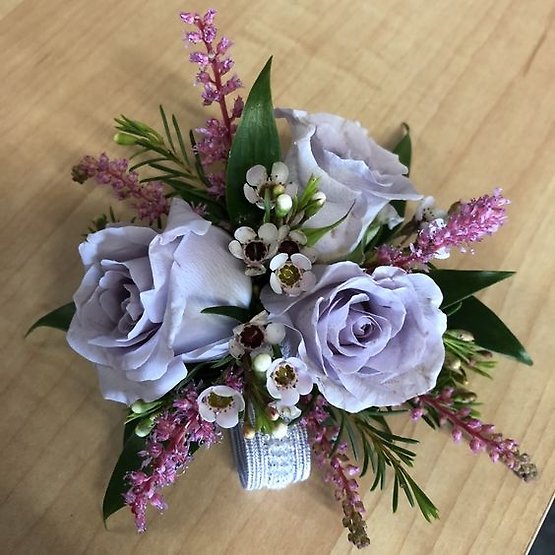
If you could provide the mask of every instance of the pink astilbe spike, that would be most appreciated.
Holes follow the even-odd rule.
[[[234,61],[226,55],[232,43],[227,37],[221,37],[216,43],[217,31],[214,22],[216,11],[210,8],[203,16],[197,13],[184,12],[180,14],[182,20],[189,25],[193,25],[196,30],[185,33],[185,42],[194,45],[201,45],[205,50],[192,52],[189,57],[191,62],[198,65],[199,70],[196,76],[196,83],[202,86],[201,98],[205,107],[216,103],[220,106],[221,119],[209,118],[203,126],[194,130],[203,137],[196,143],[196,149],[201,159],[207,178],[210,183],[209,192],[216,198],[222,197],[225,190],[223,169],[210,173],[206,169],[214,163],[225,163],[228,157],[233,135],[237,126],[235,122],[241,115],[243,108],[243,101],[240,96],[236,97],[230,111],[226,99],[242,86],[240,79],[235,75],[227,77],[234,65]]]
[[[438,253],[453,248],[457,248],[465,253],[469,244],[481,241],[485,237],[493,234],[505,223],[507,218],[505,206],[511,202],[502,196],[500,188],[494,190],[493,195],[487,195],[465,202],[458,202],[450,211],[446,220],[440,219],[434,220],[425,225],[418,233],[416,239],[407,249],[403,249],[389,245],[383,245],[377,251],[375,266],[382,265],[393,265],[407,270],[424,268]]]
[[[124,500],[133,513],[137,530],[143,533],[146,529],[146,510],[149,504],[161,511],[165,510],[167,506],[160,493],[162,488],[173,483],[179,474],[185,470],[193,457],[193,449],[198,446],[209,447],[221,438],[214,423],[202,419],[198,411],[197,399],[198,394],[194,386],[190,384],[173,403],[173,406],[157,417],[154,425],[146,441],[145,449],[140,454],[142,461],[140,469],[127,474],[126,478],[131,488],[124,494]]]
[[[358,549],[369,545],[370,541],[366,531],[366,524],[364,517],[365,509],[358,490],[359,486],[355,478],[359,472],[359,468],[350,463],[347,453],[347,444],[341,440],[336,446],[339,427],[335,425],[327,427],[324,423],[329,419],[329,415],[325,408],[326,402],[322,396],[318,396],[314,401],[311,409],[303,418],[303,422],[306,427],[311,448],[316,462],[324,470],[324,480],[333,485],[336,499],[341,501],[344,514],[343,524],[349,531],[348,538]]]
[[[85,156],[77,165],[72,168],[72,174],[73,180],[79,183],[83,183],[89,179],[94,179],[98,184],[110,186],[118,200],[124,200],[131,199],[140,219],[147,221],[151,224],[157,220],[163,215],[167,215],[169,211],[169,204],[164,192],[164,185],[158,181],[153,181],[146,183],[140,183],[138,174],[134,171],[128,172],[129,162],[125,159],[110,160],[106,154],[102,153],[98,158],[89,155]]]
[[[516,476],[525,481],[531,481],[537,474],[537,469],[535,464],[531,462],[530,457],[527,453],[520,453],[517,441],[506,438],[501,434],[496,432],[494,425],[485,423],[471,415],[470,407],[456,408],[454,402],[455,389],[446,386],[439,394],[428,394],[422,395],[412,400],[414,408],[411,412],[411,416],[415,421],[427,412],[434,412],[442,425],[449,423],[452,429],[452,439],[458,443],[465,436],[468,440],[469,446],[473,453],[487,452],[493,462],[500,461],[511,470]]]

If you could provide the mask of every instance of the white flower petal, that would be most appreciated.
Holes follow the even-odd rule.
[[[259,187],[263,185],[267,181],[268,177],[266,169],[263,165],[257,165],[250,168],[246,173],[246,179],[247,183],[253,187]]]
[[[235,232],[234,237],[239,241],[244,244],[255,239],[257,236],[256,232],[252,228],[245,226],[243,226],[238,228]]]
[[[248,202],[252,204],[256,204],[260,201],[260,197],[257,192],[256,189],[247,184],[244,184],[243,191],[246,198]]]
[[[317,280],[315,275],[312,271],[308,271],[303,274],[303,275],[301,279],[300,288],[304,291],[308,291],[312,289],[315,285]]]
[[[216,423],[223,428],[227,429],[235,427],[238,423],[238,410],[237,412],[233,409],[218,413],[216,417]]]
[[[312,268],[312,264],[308,258],[304,255],[299,253],[296,253],[291,256],[291,260],[295,266],[296,266],[301,269],[306,271],[311,269]]]
[[[293,197],[297,196],[298,190],[298,186],[295,182],[291,182],[286,185],[285,189],[285,193]]]
[[[301,231],[299,230],[294,230],[289,233],[289,235],[290,239],[296,242],[300,245],[305,245],[307,241],[306,235]]]
[[[271,178],[274,183],[278,183],[285,184],[289,176],[289,170],[286,164],[278,161],[273,164],[271,170]]]
[[[242,259],[243,259],[243,250],[241,245],[239,241],[235,240],[234,240],[229,243],[228,247],[231,254],[237,258]]]
[[[274,271],[284,264],[288,259],[289,258],[287,254],[285,253],[280,253],[274,257],[270,262],[270,269]]]
[[[277,344],[281,343],[284,339],[286,333],[284,324],[279,323],[271,323],[266,326],[266,339],[268,343],[273,344]]]
[[[261,226],[258,230],[258,237],[267,243],[272,243],[276,241],[278,237],[278,230],[276,226],[272,223],[266,223]]]
[[[272,273],[270,277],[270,279],[269,283],[272,289],[276,294],[280,294],[283,292],[280,281],[279,280],[275,274],[276,273]]]

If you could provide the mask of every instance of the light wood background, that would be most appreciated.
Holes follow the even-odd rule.
[[[405,504],[394,517],[390,510],[390,492],[365,494],[373,554],[525,554],[552,496],[554,480],[555,380],[553,376],[553,240],[555,168],[555,0],[375,0],[371,1],[273,0],[196,1],[30,0],[0,0],[0,143],[1,277],[0,344],[2,348],[0,390],[0,552],[13,554],[338,554],[351,552],[341,525],[341,509],[315,470],[309,482],[284,491],[246,493],[240,489],[227,443],[202,454],[167,496],[171,508],[162,516],[152,513],[149,532],[139,537],[126,510],[113,517],[106,532],[101,521],[100,502],[120,444],[122,407],[101,400],[91,365],[70,352],[61,333],[42,329],[24,341],[21,335],[36,317],[69,300],[82,275],[76,248],[88,222],[114,202],[108,192],[71,183],[69,169],[83,153],[123,153],[111,140],[111,118],[121,113],[155,123],[160,101],[192,128],[208,117],[192,84],[193,70],[181,41],[180,9],[219,8],[219,25],[233,40],[237,70],[248,88],[269,55],[274,55],[273,91],[276,105],[331,112],[362,121],[385,146],[395,143],[402,120],[411,123],[415,145],[413,177],[418,188],[444,202],[479,195],[500,184],[512,201],[509,224],[498,235],[478,246],[476,254],[452,259],[458,268],[518,269],[518,275],[482,296],[507,321],[529,349],[536,363],[532,369],[502,360],[494,383],[477,379],[475,386],[484,402],[483,415],[534,455],[541,472],[537,482],[523,485],[506,469],[451,443],[449,436],[400,419],[396,428],[421,440],[414,475],[441,510],[441,520],[428,524]]]

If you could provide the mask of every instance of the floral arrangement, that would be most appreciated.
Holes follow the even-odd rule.
[[[315,461],[341,501],[349,540],[359,548],[369,544],[357,476],[370,472],[375,476],[371,489],[385,488],[392,476],[392,510],[397,508],[401,492],[430,521],[439,511],[409,474],[416,454],[408,448],[417,441],[392,433],[389,423],[400,418],[421,419],[433,428],[448,427],[455,442],[466,440],[473,453],[484,452],[525,481],[536,476],[536,467],[514,441],[480,420],[475,393],[467,387],[473,374],[492,375],[494,351],[531,365],[530,356],[501,320],[473,294],[511,276],[511,272],[450,270],[437,267],[454,250],[465,252],[505,224],[507,200],[499,189],[475,199],[455,201],[446,211],[418,193],[410,179],[411,143],[408,125],[392,153],[376,144],[360,124],[335,115],[273,108],[270,86],[271,58],[257,78],[245,102],[235,93],[243,84],[231,71],[230,40],[217,36],[214,9],[204,14],[182,13],[191,60],[197,67],[203,105],[218,111],[185,139],[176,116],[169,118],[161,107],[162,131],[124,116],[116,119],[115,142],[131,150],[126,159],[86,156],[72,169],[75,182],[91,181],[111,189],[119,201],[131,201],[141,223],[121,223],[112,209],[94,221],[79,251],[86,272],[72,302],[41,318],[33,327],[50,326],[65,330],[70,348],[95,364],[103,397],[127,405],[123,449],[107,488],[103,506],[104,519],[126,505],[132,510],[138,530],[145,531],[147,506],[166,509],[161,491],[189,466],[196,450],[220,442],[222,429],[233,428],[248,443],[261,436],[285,442],[294,428],[305,434]],[[288,152],[282,158],[275,118],[286,121],[292,136]],[[407,216],[406,201],[416,201],[412,215]]]

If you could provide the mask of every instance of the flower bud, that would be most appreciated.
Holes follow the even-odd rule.
[[[278,410],[274,407],[270,405],[267,405],[265,409],[266,414],[271,421],[277,421],[279,418],[279,414]]]
[[[451,336],[464,342],[470,342],[474,341],[474,337],[472,333],[466,330],[449,330],[448,332]]]
[[[280,439],[285,438],[288,432],[288,427],[285,423],[280,421],[281,422],[277,422],[272,431],[271,434],[273,438]]]
[[[152,416],[139,422],[135,428],[135,434],[139,437],[144,437],[148,436],[154,426],[154,417]]]
[[[153,407],[153,403],[147,403],[140,399],[136,401],[131,405],[131,411],[135,414],[142,414],[146,412],[152,408]]]
[[[252,362],[252,367],[255,372],[265,373],[272,363],[272,357],[267,353],[261,353],[254,358]]]
[[[132,145],[136,144],[137,140],[137,137],[124,133],[119,132],[114,135],[113,139],[117,144],[126,146],[127,145]]]
[[[285,193],[285,188],[282,184],[278,184],[272,187],[272,197],[274,198],[278,198],[283,194]]]
[[[278,196],[276,202],[276,206],[275,210],[278,217],[283,217],[289,213],[293,205],[292,199],[290,195],[286,194],[282,194]]]
[[[322,207],[326,201],[327,200],[326,196],[323,192],[319,191],[313,195],[311,199],[311,203],[313,203],[320,207]]]
[[[456,371],[460,369],[461,367],[461,359],[448,352],[445,357],[444,365],[443,365],[447,370]]]
[[[255,430],[249,423],[245,422],[243,425],[243,437],[246,439],[253,439],[255,436]]]

